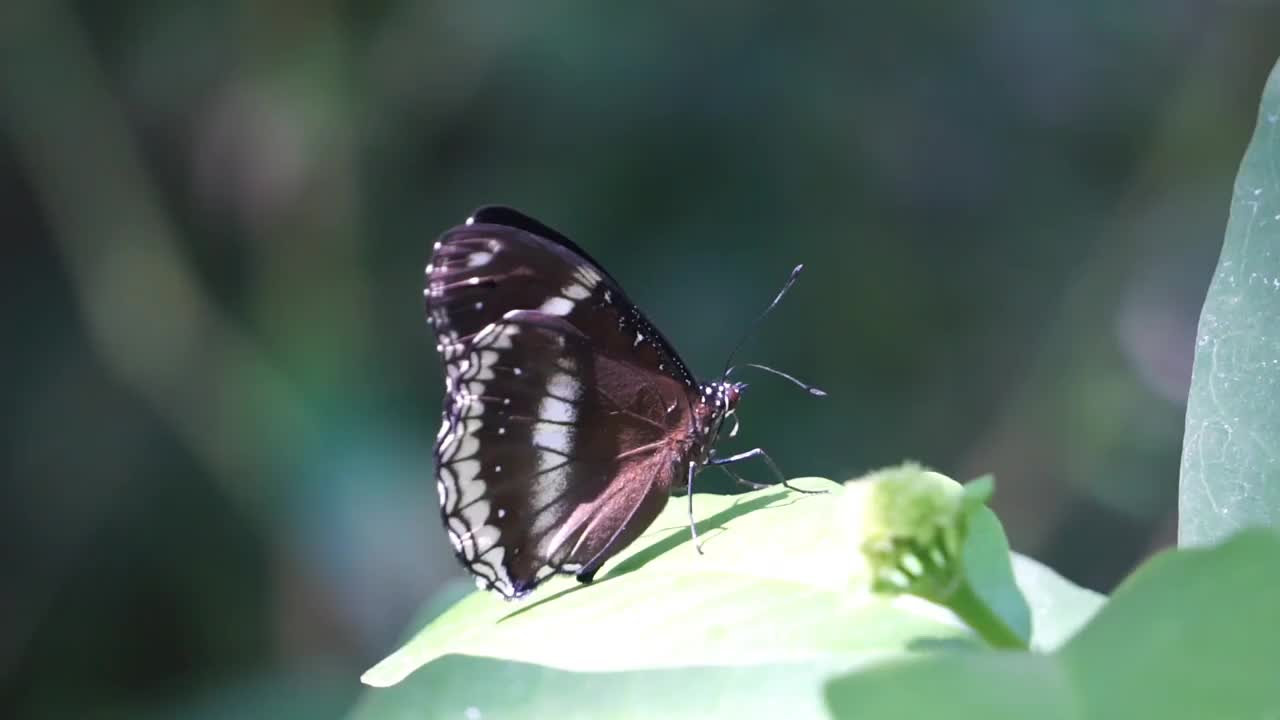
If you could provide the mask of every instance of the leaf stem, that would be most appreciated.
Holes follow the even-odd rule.
[[[1002,620],[973,590],[966,578],[953,590],[945,596],[929,599],[950,609],[991,646],[998,649],[1027,650],[1029,646],[1027,640],[1021,637]]]

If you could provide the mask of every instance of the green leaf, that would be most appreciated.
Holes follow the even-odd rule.
[[[826,680],[859,664],[836,661],[720,667],[694,667],[602,673],[576,673],[524,663],[451,655],[431,662],[394,687],[370,689],[352,714],[354,720],[457,718],[519,717],[706,718],[711,717],[826,718],[821,688]],[[1104,600],[1102,596],[1072,585],[1035,561],[1015,554],[1013,565],[1018,583],[1028,597],[1036,623],[1032,646],[1045,647],[1076,630]],[[949,645],[922,640],[915,650],[942,650]],[[435,615],[429,611],[423,621]]]
[[[1245,531],[1220,547],[1166,553],[1151,560],[1129,578],[1083,630],[1052,655],[979,650],[912,658],[850,674],[827,685],[827,702],[833,714],[841,718],[1044,718],[1070,720],[1118,718],[1152,718],[1189,720],[1280,717],[1280,623],[1276,622],[1280,599],[1280,535],[1268,530]]]
[[[650,531],[617,559],[594,585],[580,586],[571,579],[555,580],[525,603],[507,603],[487,593],[472,593],[423,628],[406,646],[365,675],[368,683],[395,687],[370,689],[353,715],[358,718],[505,716],[658,717],[825,717],[821,688],[828,677],[885,660],[978,647],[980,643],[951,613],[916,598],[874,596],[850,580],[862,567],[850,544],[843,485],[814,479],[792,482],[827,493],[807,496],[778,487],[738,496],[694,496],[706,555],[697,555],[689,541],[685,498],[674,498]],[[1016,558],[1016,588],[1002,531],[989,511],[978,505],[964,557],[995,606],[1028,587],[1031,607],[1086,607],[1080,597],[1102,600],[1067,583],[1033,561]],[[989,496],[990,488],[971,484],[962,491],[966,503]],[[1047,628],[1059,638],[1070,631],[1037,621],[1037,635]]]
[[[825,490],[823,494],[798,494],[778,486],[738,496],[696,495],[695,506],[705,555],[698,555],[690,541],[685,498],[674,498],[647,533],[609,564],[597,582],[582,586],[570,578],[551,580],[526,602],[509,603],[490,593],[474,592],[431,623],[400,650],[367,672],[362,680],[374,686],[392,685],[426,663],[449,653],[518,661],[567,670],[599,672],[696,666],[730,666],[821,661],[859,662],[920,647],[974,642],[969,630],[937,606],[851,590],[849,577],[858,564],[840,522],[842,486],[825,480],[793,480],[800,487]]]
[[[1249,524],[1280,527],[1280,362],[1280,62],[1273,70],[1263,95],[1257,126],[1238,173],[1222,253],[1201,314],[1192,381],[1188,401],[1179,498],[1179,545],[1209,544]]]
[[[966,585],[980,605],[991,617],[989,622],[999,622],[1018,642],[1016,646],[1026,648],[1032,639],[1033,628],[1030,608],[1015,578],[1007,539],[995,514],[987,507],[978,507],[972,514],[967,538],[961,553]],[[958,613],[975,627],[979,627],[966,611]]]
[[[746,717],[759,713],[777,717],[785,710],[790,718],[827,718],[821,691],[825,679],[854,667],[846,662],[825,662],[582,673],[496,659],[449,655],[431,662],[394,687],[369,689],[348,717],[354,720],[515,717],[706,718],[719,714]],[[450,585],[426,603],[414,626],[424,626],[439,615],[443,604],[451,604],[459,595]]]

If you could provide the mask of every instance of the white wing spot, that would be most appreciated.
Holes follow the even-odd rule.
[[[577,409],[574,405],[560,398],[547,396],[542,399],[539,408],[539,415],[541,419],[556,423],[572,423],[576,420]]]
[[[466,505],[480,498],[484,493],[484,486],[483,481],[477,481],[477,477],[481,468],[480,461],[472,459],[452,463],[451,467],[456,475],[456,485],[460,495],[457,501],[457,506]]]
[[[575,270],[575,277],[584,285],[589,289],[594,287],[598,284],[602,277],[599,272],[589,266],[584,265]]]
[[[575,401],[578,399],[581,392],[581,384],[572,376],[566,373],[556,373],[550,378],[547,388],[549,394],[566,400]]]
[[[561,456],[569,454],[571,445],[570,430],[564,426],[547,422],[545,423],[535,423],[533,427],[533,443],[536,448],[551,450]],[[562,459],[557,458],[556,463],[562,462]]]
[[[552,375],[547,384],[546,393],[540,403],[538,417],[552,422],[538,422],[533,425],[533,443],[538,449],[538,480],[532,489],[534,507],[548,507],[560,501],[569,480],[569,468],[565,456],[569,454],[573,444],[573,424],[576,420],[577,408],[574,404],[581,398],[582,386],[577,379],[567,373],[560,372]],[[544,535],[549,531],[554,520],[555,513],[543,512],[535,517],[532,531],[533,535]],[[553,550],[564,540],[562,536],[558,541],[553,538],[547,547]]]
[[[540,311],[550,314],[561,316],[569,314],[574,307],[574,303],[566,298],[557,296],[545,301],[540,308]]]
[[[475,501],[471,504],[461,508],[460,513],[469,525],[476,528],[475,533],[478,536],[489,535],[485,530],[490,526],[484,525],[489,515],[490,505],[487,500],[480,499]]]

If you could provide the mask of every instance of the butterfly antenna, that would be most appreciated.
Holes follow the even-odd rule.
[[[764,365],[753,363],[745,363],[739,366],[735,366],[728,369],[725,374],[726,378],[740,367],[749,367],[763,370],[786,379],[815,396],[827,396],[826,392],[815,386],[803,382],[791,375],[773,368]]]
[[[779,303],[795,283],[804,266],[802,264],[796,266],[792,271],[788,279],[773,300],[763,312],[754,319],[733,349],[726,360],[723,377],[727,378],[732,369],[732,362],[737,353],[765,318]]]

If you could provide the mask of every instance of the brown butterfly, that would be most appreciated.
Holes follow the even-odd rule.
[[[567,573],[589,583],[604,562],[630,544],[655,520],[678,480],[691,494],[694,475],[703,467],[761,457],[780,479],[784,477],[760,448],[726,457],[715,456],[713,446],[746,386],[729,380],[730,367],[714,382],[699,383],[669,343],[627,297],[613,277],[564,235],[510,208],[492,206],[479,209],[466,223],[446,231],[434,246],[425,291],[427,317],[436,334],[445,374],[445,407],[434,453],[443,519],[455,553],[480,586],[510,598],[520,598],[552,574]],[[780,300],[800,272],[798,266],[769,309]],[[823,393],[769,367],[750,365],[777,373],[819,395]]]

